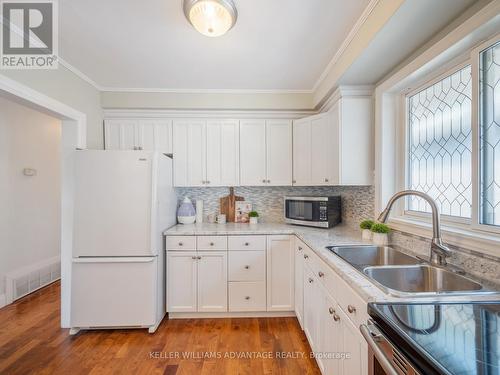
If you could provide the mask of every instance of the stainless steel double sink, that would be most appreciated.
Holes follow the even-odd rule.
[[[401,297],[408,296],[429,296],[447,294],[482,294],[495,292],[485,288],[479,283],[458,273],[454,269],[435,266],[390,247],[365,245],[355,246],[333,246],[327,248],[350,264],[373,281],[383,290],[390,294]]]

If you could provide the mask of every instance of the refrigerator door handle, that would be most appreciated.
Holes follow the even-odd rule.
[[[157,257],[80,257],[78,258],[73,258],[72,262],[75,263],[148,263],[153,261]]]

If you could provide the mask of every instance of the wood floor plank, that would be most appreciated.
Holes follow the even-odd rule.
[[[311,350],[296,318],[261,318],[164,320],[155,334],[150,334],[145,330],[107,330],[83,331],[75,336],[69,336],[68,329],[60,329],[60,283],[54,283],[0,310],[0,374],[69,374],[73,375],[88,374],[164,374],[168,375],[199,374],[205,375],[220,374],[307,374],[316,375],[320,373],[315,361],[309,356]],[[283,359],[277,353],[292,352],[303,353],[303,357]]]

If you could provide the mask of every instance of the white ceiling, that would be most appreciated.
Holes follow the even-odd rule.
[[[359,17],[370,0],[235,0],[239,14],[236,26],[221,38],[209,38],[198,33],[187,22],[182,11],[182,0],[60,0],[60,56],[101,86],[111,88],[214,89],[262,90],[311,90]]]

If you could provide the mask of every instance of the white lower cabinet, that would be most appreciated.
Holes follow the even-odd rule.
[[[265,281],[254,281],[250,282],[229,282],[229,312],[257,312],[266,310],[266,288]]]
[[[304,305],[303,328],[312,350],[317,352],[319,349],[318,335],[319,323],[319,314],[320,312],[318,306],[321,302],[318,287],[318,283],[313,274],[308,268],[304,268],[304,275],[303,283],[304,287]]]
[[[368,349],[366,341],[362,336],[359,330],[349,319],[342,309],[338,308],[338,313],[340,317],[340,322],[342,323],[341,350],[349,356],[348,358],[342,361],[343,367],[342,374],[347,375],[368,374]]]
[[[223,312],[227,311],[227,252],[223,251],[219,252],[198,252],[197,289],[197,311],[202,312]]]
[[[223,312],[227,311],[227,256],[225,252],[167,251],[167,312]]]
[[[167,312],[197,312],[197,252],[187,251],[169,251],[167,254]]]
[[[295,313],[301,327],[303,328],[303,317],[304,303],[303,296],[304,282],[303,278],[304,272],[304,260],[303,256],[305,244],[297,238],[295,240],[295,271],[294,276],[295,280],[294,299],[295,309]]]
[[[295,306],[294,303],[294,287],[295,283],[294,274],[294,260],[295,258],[293,244],[293,236],[287,235],[275,235],[267,237],[267,311],[293,311]]]

